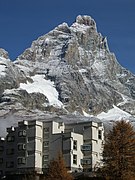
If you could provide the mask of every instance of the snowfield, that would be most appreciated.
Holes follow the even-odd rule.
[[[33,81],[32,83],[28,82],[26,83],[28,84],[22,83],[20,84],[20,88],[18,89],[22,89],[25,90],[29,93],[35,93],[33,92],[39,93],[37,92],[44,94],[47,98],[49,102],[49,105],[52,105],[57,107],[61,107],[63,106],[62,102],[58,100],[58,93],[55,87],[54,82],[53,82],[49,80],[44,79],[45,76],[43,75],[36,75],[32,77],[31,77]]]
[[[102,120],[108,121],[113,120],[115,121],[124,119],[127,120],[130,116],[131,118],[131,114],[128,113],[122,110],[114,105],[112,106],[114,107],[107,112],[108,113],[104,112],[103,112],[98,115],[97,114],[97,118],[101,119]]]

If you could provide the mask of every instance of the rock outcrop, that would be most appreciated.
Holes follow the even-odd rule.
[[[82,114],[84,111],[92,115],[96,115],[103,111],[107,112],[114,105],[134,115],[135,113],[134,107],[135,103],[135,76],[119,64],[114,54],[110,52],[107,42],[107,39],[97,32],[96,23],[90,16],[78,16],[75,22],[70,27],[65,23],[60,25],[45,35],[38,38],[37,40],[33,41],[31,47],[25,50],[24,53],[19,56],[15,62],[8,61],[8,55],[4,51],[0,51],[0,61],[7,69],[4,71],[6,76],[0,76],[0,107],[2,108],[3,103],[10,106],[14,102],[14,110],[19,102],[22,110],[22,108],[31,110],[36,109],[43,111],[54,112],[61,114],[62,113],[69,113],[78,112]],[[36,92],[29,93],[26,89],[19,89],[21,83],[33,83],[32,77],[38,74],[44,76],[44,80],[53,82],[58,94],[58,99],[62,105],[57,107],[49,104],[50,100],[45,94],[40,91],[40,93]],[[3,92],[7,89],[10,89],[10,91]],[[39,85],[41,90],[43,84]]]

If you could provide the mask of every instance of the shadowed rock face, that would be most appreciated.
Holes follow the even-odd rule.
[[[21,108],[32,109],[38,108],[37,109],[61,113],[79,111],[81,114],[83,110],[90,114],[97,114],[103,111],[107,111],[115,105],[134,115],[135,111],[133,107],[135,104],[135,76],[125,69],[118,63],[114,54],[109,51],[107,39],[97,32],[96,23],[90,16],[78,16],[75,21],[70,27],[65,23],[63,23],[47,34],[38,38],[37,40],[33,41],[31,47],[25,50],[23,54],[20,55],[14,63],[10,61],[7,64],[6,76],[0,76],[0,84],[2,88],[0,89],[1,95],[1,104],[3,103],[3,99],[9,95],[2,94],[5,89],[9,89],[18,88],[20,83],[28,81],[32,82],[31,76],[38,74],[42,74],[46,80],[50,80],[54,82],[55,87],[59,94],[59,99],[63,104],[62,109],[50,106],[49,105],[45,107],[42,105],[47,101],[45,96],[37,93],[29,94],[16,90],[17,92],[16,100],[14,102],[15,94],[10,92],[10,100],[5,101],[10,107],[13,102],[15,109],[17,101],[21,104]],[[8,57],[6,52],[0,50],[0,56],[7,59]]]

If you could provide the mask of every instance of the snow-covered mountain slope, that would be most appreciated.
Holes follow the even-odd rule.
[[[62,103],[58,100],[58,93],[55,88],[54,85],[54,83],[49,80],[45,80],[43,75],[36,75],[31,77],[33,81],[32,83],[27,82],[27,85],[26,83],[22,83],[20,84],[20,88],[18,89],[22,89],[25,90],[29,93],[33,93],[35,92],[40,93],[46,96],[48,101],[48,103],[51,103],[49,104],[54,106],[61,107],[62,107]]]
[[[78,16],[75,22],[69,27],[65,22],[48,33],[38,38],[37,40],[33,41],[31,47],[27,49],[13,62],[10,61],[7,54],[4,50],[0,49],[0,117],[6,117],[9,113],[30,114],[28,113],[38,112],[38,114],[55,113],[60,115],[74,112],[87,115],[93,115],[103,119],[104,117],[110,118],[103,112],[110,113],[113,108],[114,118],[117,113],[115,109],[119,108],[120,115],[122,110],[132,115],[135,115],[135,76],[119,64],[114,54],[110,52],[106,37],[103,37],[97,30],[95,21],[90,16]]]
[[[114,107],[107,112],[103,112],[97,115],[97,118],[101,119],[103,121],[112,121],[123,120],[121,119],[125,120],[123,119],[128,120],[131,116],[132,115],[128,113],[115,106],[112,106]]]

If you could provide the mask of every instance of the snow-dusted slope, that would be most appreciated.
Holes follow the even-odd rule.
[[[116,59],[114,54],[110,52],[108,46],[106,37],[103,37],[97,30],[95,21],[89,16],[78,16],[73,24],[69,28],[68,24],[64,23],[60,25],[45,35],[40,37],[32,43],[31,47],[25,50],[23,54],[19,56],[15,63],[23,72],[29,76],[41,73],[48,79],[54,81],[55,86],[59,94],[58,96],[60,101],[64,104],[65,108],[70,112],[74,112],[77,109],[81,114],[83,109],[87,114],[98,114],[99,112],[106,111],[113,107],[113,104],[118,106],[120,108],[125,109],[132,114],[135,114],[135,110],[131,107],[135,105],[135,77],[128,71],[121,66]],[[121,103],[123,101],[123,97],[127,97],[131,101],[125,101]]]
[[[54,85],[54,83],[49,80],[45,80],[44,75],[36,75],[31,77],[33,81],[33,82],[22,83],[20,84],[20,88],[18,89],[22,89],[25,90],[29,93],[35,93],[33,92],[44,94],[47,98],[49,102],[50,105],[59,106],[57,107],[62,107],[62,103],[58,100],[58,93]]]
[[[107,112],[110,114],[103,113],[97,116],[100,118],[104,119],[119,119],[118,110],[120,115],[128,117],[123,111],[135,115],[135,76],[121,66],[118,62],[114,54],[109,51],[107,39],[97,32],[96,22],[90,16],[78,16],[75,21],[70,27],[68,24],[64,23],[60,25],[48,33],[38,38],[37,40],[33,41],[31,47],[27,49],[19,56],[15,62],[9,61],[6,51],[0,49],[0,108],[0,115],[5,117],[9,113],[15,113],[22,112],[23,115],[31,112],[54,113],[58,114],[69,113],[74,113],[74,112],[87,115],[87,116],[96,115],[102,112]]]
[[[131,117],[131,114],[128,113],[122,110],[114,105],[112,109],[111,109],[107,112],[103,112],[97,115],[96,117],[102,120],[103,121],[112,121],[112,120],[116,121],[124,119],[127,120]]]

